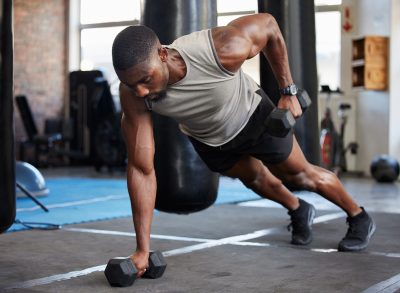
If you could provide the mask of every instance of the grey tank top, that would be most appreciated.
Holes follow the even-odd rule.
[[[259,95],[255,93],[260,87],[241,70],[233,73],[222,67],[216,53],[211,34],[211,30],[204,30],[186,35],[177,39],[168,48],[177,50],[185,62],[187,70],[185,78],[167,87],[167,97],[160,101],[151,103],[151,109],[155,112],[175,119],[178,123],[182,132],[205,144],[212,146],[220,146],[232,140],[245,126],[261,99]]]

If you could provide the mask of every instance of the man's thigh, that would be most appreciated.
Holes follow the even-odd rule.
[[[230,169],[222,173],[224,175],[233,178],[238,178],[242,180],[243,181],[250,181],[254,179],[259,174],[262,169],[267,168],[261,161],[251,156],[247,155],[241,157]]]
[[[293,137],[293,145],[291,151],[286,159],[280,162],[274,163],[266,163],[266,165],[271,172],[276,176],[282,180],[287,181],[294,177],[300,175],[298,174],[303,174],[309,170],[313,166],[308,163],[295,137]]]
[[[242,143],[239,145],[232,148],[218,147],[211,147],[200,142],[193,138],[190,139],[196,151],[211,171],[224,173],[230,169],[243,158],[249,157],[253,157],[254,160],[258,160],[264,163],[266,166],[270,164],[276,165],[277,164],[286,161],[292,152],[293,144],[293,134],[291,133],[284,138],[274,137],[266,133],[265,133],[257,139],[247,141],[240,137]]]

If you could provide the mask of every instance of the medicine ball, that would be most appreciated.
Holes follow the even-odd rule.
[[[16,176],[16,181],[26,189],[34,196],[44,196],[48,194],[50,190],[46,186],[45,180],[39,170],[32,165],[28,163],[20,161],[16,161],[16,170],[15,168]],[[23,192],[17,188],[16,197],[22,197],[26,195]]]
[[[374,157],[371,163],[370,170],[372,176],[379,182],[392,182],[396,180],[398,178],[399,174],[399,165],[398,161],[394,158],[388,155],[379,155],[375,157]]]

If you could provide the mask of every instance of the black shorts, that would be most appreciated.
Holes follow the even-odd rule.
[[[235,138],[222,146],[213,147],[200,142],[191,136],[189,138],[198,154],[210,169],[215,172],[223,173],[231,168],[245,155],[249,155],[258,159],[267,164],[272,164],[284,161],[289,155],[292,149],[293,139],[293,131],[290,131],[288,135],[282,138],[271,136],[265,131],[259,136],[260,130],[266,117],[266,103],[270,103],[269,97],[261,90],[262,100],[250,118],[247,124]]]

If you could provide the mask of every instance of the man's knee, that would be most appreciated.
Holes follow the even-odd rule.
[[[316,192],[326,185],[330,183],[335,175],[334,173],[328,170],[309,164],[306,167],[296,174],[288,177],[290,178],[286,181],[291,185],[294,185],[295,187],[300,188],[307,190]]]
[[[270,189],[277,189],[282,187],[282,181],[277,178],[259,161],[256,163],[248,164],[244,164],[236,167],[222,174],[232,178],[236,178],[240,180],[246,187],[256,191],[262,187],[267,187]]]
[[[277,190],[281,188],[282,186],[282,182],[281,180],[277,178],[271,173],[263,166],[255,173],[250,176],[246,176],[246,177],[240,179],[245,186],[250,189],[254,190],[258,190],[262,188],[264,189],[266,188],[270,190]]]

